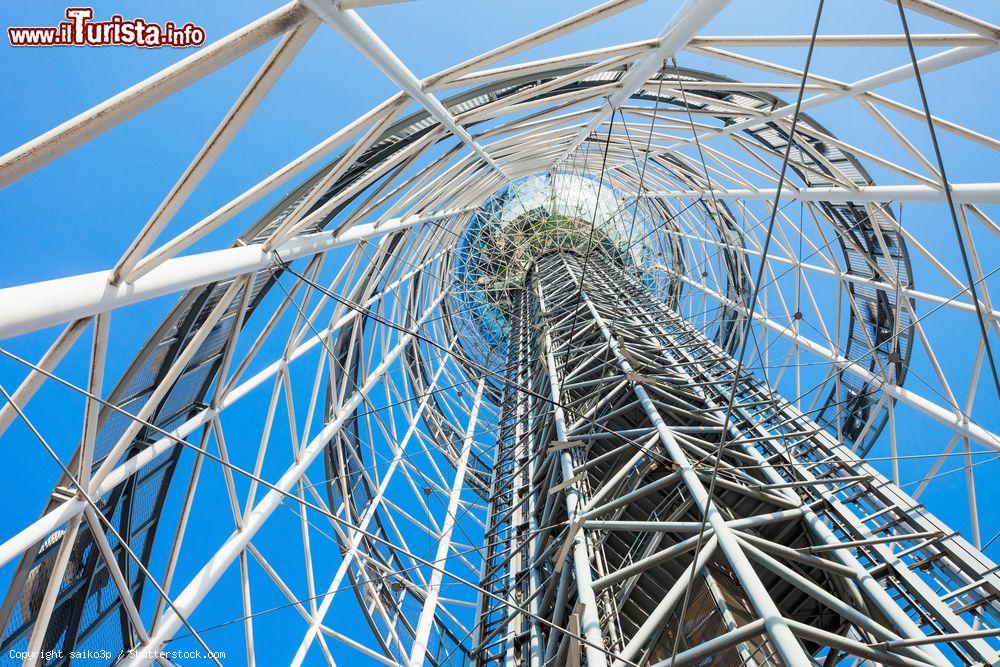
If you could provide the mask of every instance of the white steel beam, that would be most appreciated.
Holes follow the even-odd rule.
[[[589,550],[585,532],[580,530],[566,540],[572,539],[573,574],[576,580],[577,597],[581,608],[580,616],[581,632],[589,642],[585,649],[588,665],[605,665],[606,661],[598,646],[604,645],[603,631],[594,589]],[[569,439],[561,393],[560,380],[553,350],[553,340],[547,327],[542,331],[545,371],[549,377],[550,393],[553,409],[553,417],[556,438],[564,442]],[[579,491],[571,482],[574,478],[572,458],[567,449],[560,451],[558,463],[565,491],[564,496],[567,516],[570,522],[575,522],[580,515],[583,503]],[[540,309],[544,312],[548,310],[540,284],[535,287]],[[569,584],[563,580],[562,587]]]
[[[295,461],[247,516],[241,530],[234,532],[216,552],[175,599],[172,608],[162,616],[148,642],[143,643],[124,663],[128,667],[138,667],[150,664],[153,654],[162,648],[183,625],[182,618],[191,614],[283,501],[317,458],[325,451],[328,444],[402,353],[415,338],[414,332],[434,313],[448,292],[444,291],[433,300],[408,333],[404,335],[365,379],[363,383],[342,406],[338,417],[328,423],[299,454]]]
[[[687,0],[660,34],[658,48],[637,60],[620,82],[620,88],[578,133],[553,164],[559,164],[566,160],[586,138],[629,98],[646,84],[651,76],[660,68],[664,60],[685,47],[691,39],[728,5],[730,0]]]
[[[47,377],[42,371],[52,371],[73,346],[90,322],[90,318],[85,318],[72,322],[64,329],[39,361],[38,366],[41,370],[32,369],[26,378],[14,392],[9,403],[5,403],[0,409],[0,436],[6,429],[13,421],[17,415],[14,405],[23,409]]]
[[[913,78],[914,69],[912,63],[908,63],[857,81],[848,85],[843,89],[819,94],[802,101],[799,108],[802,113],[843,99],[847,99]],[[968,46],[958,47],[920,59],[918,63],[920,71],[923,75],[981,57],[997,50],[1000,45],[991,46]],[[705,132],[697,135],[697,140],[703,142],[750,128],[760,127],[768,123],[780,120],[792,114],[797,106],[793,103],[782,106],[772,112],[759,116],[753,116],[745,120],[733,123],[722,128]],[[666,148],[670,151],[694,143],[696,138],[691,136]]]
[[[309,13],[299,2],[291,2],[155,74],[0,157],[0,188],[4,187],[150,107],[222,67],[297,26]]]
[[[217,419],[223,412],[318,345],[322,344],[337,332],[356,318],[359,310],[350,310],[328,326],[233,388],[225,391],[214,407],[207,407],[194,415],[167,434],[163,434],[137,454],[121,462],[115,469],[108,473],[92,491],[93,496],[100,497],[106,494],[152,461],[164,454],[197,429],[213,419]],[[86,503],[79,497],[74,497],[51,509],[47,513],[15,535],[0,544],[0,568],[85,509]],[[426,261],[363,303],[363,308],[370,308],[426,267]]]
[[[811,40],[811,35],[745,35],[741,36],[698,36],[689,41],[691,47],[807,47]],[[846,35],[818,35],[815,40],[816,46],[831,47],[894,47],[907,45],[906,36],[901,34],[872,34]],[[910,36],[914,46],[949,46],[991,46],[997,41],[978,34],[946,33],[916,34]]]
[[[947,203],[943,189],[917,184],[879,185],[861,186],[856,189],[840,187],[809,187],[797,190],[786,187],[780,191],[781,201],[878,203],[893,202],[920,203]],[[683,190],[653,191],[644,194],[653,197],[701,197],[731,200],[749,200],[772,201],[779,194],[774,187],[756,190],[742,189]],[[1000,204],[1000,183],[964,183],[951,185],[952,199],[957,204]]]
[[[767,633],[783,663],[789,665],[810,665],[809,659],[789,628],[787,622],[743,551],[737,540],[686,454],[665,422],[642,384],[635,382],[632,390],[657,433],[665,451],[678,467],[680,476],[702,514],[706,527],[711,527],[718,540],[718,544],[749,600],[759,615],[765,620]],[[580,299],[587,308],[623,373],[627,376],[634,374],[635,370],[627,359],[619,343],[584,290]]]
[[[455,119],[438,99],[424,90],[424,85],[366,23],[353,10],[336,8],[331,0],[303,0],[304,4],[317,16],[329,25],[344,39],[367,58],[403,91],[419,103],[439,122],[495,170],[504,176],[503,171],[488,154]]]
[[[380,225],[365,224],[352,227],[338,236],[328,231],[299,236],[289,240],[271,252],[266,251],[262,243],[196,254],[167,260],[133,283],[117,285],[109,285],[110,270],[24,285],[0,290],[0,303],[5,304],[0,314],[0,339],[10,338],[65,322],[86,317],[150,299],[242,275],[274,265],[278,258],[288,261],[321,253],[362,240],[405,229],[422,223],[466,213],[472,208],[446,210],[429,216],[414,216],[391,219]]]
[[[754,313],[754,320],[759,322],[769,329],[787,338],[802,349],[814,354],[830,363],[835,368],[849,372],[890,397],[915,409],[952,429],[957,433],[994,451],[1000,451],[1000,436],[969,420],[967,416],[958,414],[937,404],[923,396],[874,374],[856,360],[849,359],[822,345],[795,332],[791,327],[775,321],[759,313]],[[742,304],[738,304],[706,286],[693,280],[686,276],[681,276],[684,282],[716,299],[744,312],[745,308]]]
[[[425,600],[417,623],[410,655],[407,662],[408,667],[421,667],[425,662],[429,639],[436,614],[445,566],[452,543],[452,535],[456,524],[461,494],[466,487],[465,478],[472,447],[485,385],[485,379],[481,379],[479,383],[470,415],[450,494],[445,516],[440,533],[437,538],[438,544],[433,563],[439,568],[432,571]]]
[[[1000,42],[1000,27],[964,13],[950,7],[944,6],[930,0],[902,0],[902,4],[906,8],[974,33],[984,36],[996,42]],[[885,1],[895,5],[898,0],[887,0]]]
[[[448,84],[467,74],[476,68],[480,68],[511,57],[524,51],[600,21],[620,12],[643,3],[648,0],[607,0],[607,1],[560,21],[455,65],[433,75],[425,80],[431,87]]]
[[[325,594],[320,597],[320,603],[313,616],[314,622],[303,639],[291,663],[295,667],[302,663],[313,640],[317,635],[334,600],[334,596],[341,588],[341,583],[359,552],[359,546],[371,522],[381,507],[389,484],[404,458],[407,447],[417,430],[421,417],[438,386],[439,381],[446,367],[447,356],[440,364],[420,402],[411,422],[379,484],[378,491],[368,503],[339,565]],[[457,341],[453,340],[446,353],[450,354]]]
[[[317,20],[311,17],[287,33],[270,55],[193,159],[116,265],[112,275],[113,282],[129,278],[128,274],[184,204],[231,142],[311,36],[318,24]]]

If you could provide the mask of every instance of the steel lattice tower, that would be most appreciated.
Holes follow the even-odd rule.
[[[721,0],[608,0],[419,79],[356,12],[391,0],[302,0],[284,5],[64,123],[0,157],[0,203],[35,200],[17,181],[53,178],[42,167],[104,132],[137,132],[158,141],[140,113],[176,94],[218,95],[198,83],[271,42],[271,51],[143,224],[115,229],[105,270],[30,284],[15,275],[0,293],[0,474],[12,481],[0,529],[0,665],[186,665],[195,657],[220,664],[502,665],[506,667],[1000,665],[1000,489],[994,482],[1000,442],[1000,313],[993,298],[1000,273],[1000,142],[976,108],[990,104],[1000,33],[995,7],[973,14],[925,0],[791,3],[786,35],[759,21],[762,9]],[[292,102],[280,122],[313,127],[327,138],[244,185],[224,160],[218,165],[238,193],[188,217],[203,201],[191,196],[235,137],[272,143],[276,129],[246,123],[264,99],[281,97],[297,59],[317,58],[314,32],[331,29],[399,91],[340,128]],[[639,40],[566,52],[558,45],[628,20]],[[445,19],[415,3],[384,8],[405,23]],[[733,15],[762,34],[719,35],[716,21]],[[33,220],[13,226],[11,246],[38,243]],[[863,34],[835,35],[829,25],[858,25]],[[654,37],[640,29],[652,17],[665,25]]]
[[[892,594],[923,608],[918,616],[931,618],[936,597],[914,572],[881,588],[866,574],[893,557],[885,533],[908,523],[907,534],[941,535],[944,526],[760,380],[738,371],[735,359],[605,259],[556,252],[540,257],[513,303],[510,363],[518,377],[506,396],[504,438],[492,487],[488,561],[483,586],[498,597],[484,599],[479,632],[484,662],[532,664],[579,662],[566,654],[581,649],[529,615],[511,615],[500,600],[509,600],[584,637],[588,664],[605,660],[600,648],[610,649],[617,660],[691,664],[713,655],[724,664],[808,664],[808,656],[794,636],[810,651],[856,623],[855,631],[894,637],[893,622],[918,632]],[[934,580],[955,582],[986,577],[994,565],[965,561],[973,569],[954,568],[974,551],[968,544],[954,543],[955,552],[933,559]],[[838,549],[842,543],[867,542],[875,535],[886,538],[862,561]],[[941,660],[943,656],[889,654],[870,655],[881,662]],[[691,616],[677,620],[683,599]],[[875,515],[880,529],[864,523]]]

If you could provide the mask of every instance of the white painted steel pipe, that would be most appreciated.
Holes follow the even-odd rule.
[[[802,189],[783,188],[779,196],[782,201],[878,203],[893,201],[911,203],[946,203],[945,190],[925,185],[902,185],[880,185],[862,186],[855,190],[841,187],[810,187]],[[730,200],[750,200],[771,201],[778,195],[777,188],[768,188],[757,190],[742,189],[684,190],[653,191],[645,194],[652,197],[676,197],[680,198],[701,197]],[[988,183],[973,183],[951,184],[952,197],[955,204],[1000,204],[1000,182]]]
[[[403,91],[423,106],[431,116],[457,137],[494,169],[503,175],[502,170],[486,152],[455,119],[439,100],[425,91],[423,84],[367,24],[353,10],[337,9],[331,0],[303,0],[304,4],[338,33],[343,39],[360,52]]]
[[[341,408],[339,416],[327,424],[300,453],[295,461],[247,516],[242,529],[233,533],[193,578],[175,599],[172,607],[162,617],[149,641],[140,646],[124,663],[127,667],[138,667],[150,664],[154,653],[162,648],[182,626],[181,614],[186,617],[192,613],[279,506],[316,459],[325,451],[328,444],[402,353],[414,339],[414,331],[426,321],[448,294],[443,291],[426,309],[409,333],[403,335],[395,346],[367,377],[361,387],[354,392]]]
[[[793,331],[791,327],[783,325],[759,313],[754,313],[754,319],[773,331],[789,339],[802,348],[829,362],[839,369],[844,370],[858,377],[878,390],[898,401],[915,408],[924,414],[954,430],[955,432],[995,451],[1000,451],[1000,436],[914,392],[874,374],[858,361],[849,359],[822,345]],[[686,276],[681,276],[683,281],[726,304],[745,311],[745,307],[728,299],[714,290],[693,280]]]
[[[226,394],[216,408],[205,408],[188,419],[168,434],[163,435],[134,456],[125,460],[108,474],[93,492],[92,496],[101,497],[140,469],[172,448],[198,428],[211,420],[307,352],[324,341],[357,317],[359,311],[352,310],[341,317],[333,324],[300,344],[285,356],[273,362],[234,388]],[[81,513],[87,505],[81,499],[74,497],[57,506],[15,535],[0,544],[0,568],[19,555],[26,549],[51,533],[71,518]],[[379,293],[362,304],[366,308],[372,306],[385,295],[390,293],[424,267],[422,263]]]
[[[274,265],[279,255],[282,260],[292,260],[317,254],[362,240],[470,211],[466,208],[451,210],[424,217],[415,216],[391,219],[380,225],[368,224],[357,225],[337,236],[328,231],[298,236],[284,243],[273,252],[266,252],[262,243],[190,255],[166,261],[132,284],[109,285],[110,271],[102,271],[14,287],[0,290],[0,339],[10,338],[65,322],[90,316],[161,296],[250,273]]]
[[[897,67],[849,84],[845,89],[818,94],[802,101],[800,107],[801,113],[844,99],[848,99],[866,93],[912,78],[914,70],[911,63]],[[943,69],[984,56],[995,51],[998,46],[956,47],[955,48],[929,56],[918,61],[920,72],[925,75],[936,70]],[[787,104],[767,114],[732,123],[721,129],[708,131],[697,135],[697,140],[702,142],[751,128],[756,128],[785,118],[795,111],[796,104]],[[695,143],[696,139],[692,137],[675,143],[667,147],[666,151],[672,151],[683,146]]]
[[[613,95],[579,132],[554,163],[561,163],[572,154],[575,149],[617,109],[638,90],[644,86],[652,75],[661,68],[664,60],[684,48],[692,38],[729,4],[730,0],[687,0],[659,35],[659,45],[657,49],[645,55],[635,63],[621,81],[619,91]]]
[[[139,113],[293,28],[307,16],[307,10],[297,2],[291,2],[155,74],[0,157],[0,188],[4,187]]]
[[[752,605],[765,623],[766,631],[774,647],[784,663],[790,665],[809,665],[809,659],[789,628],[786,621],[736,539],[733,533],[670,429],[663,420],[654,403],[642,385],[637,383],[633,388],[633,392],[656,431],[666,452],[679,467],[679,473],[693,500],[703,514],[706,525],[712,528],[720,548]],[[581,298],[626,377],[635,372],[626,358],[619,343],[590,299],[584,291]]]
[[[426,657],[430,635],[436,617],[445,566],[451,548],[453,531],[456,526],[461,495],[466,486],[465,479],[471,452],[485,385],[485,379],[480,380],[465,434],[463,446],[458,460],[444,520],[438,538],[438,544],[433,563],[437,567],[432,572],[423,606],[417,623],[410,655],[407,662],[408,667],[423,667]]]

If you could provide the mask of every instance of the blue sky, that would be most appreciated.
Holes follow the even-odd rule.
[[[115,262],[265,57],[269,46],[251,54],[0,192],[0,287],[105,269]],[[331,31],[321,27],[170,227],[169,232],[191,224],[395,92],[393,85]],[[0,73],[5,99],[0,108],[0,154],[13,148],[187,55],[190,50],[105,48],[14,49],[0,38]],[[431,0],[365,10],[362,16],[420,77],[573,14],[593,3],[576,1],[460,2],[456,0]],[[14,427],[0,445],[0,488],[19,489],[7,499],[0,530],[3,537],[36,517],[57,473],[24,429]],[[1000,103],[995,57],[925,78],[933,112],[989,134]],[[97,19],[120,13],[157,22],[194,22],[203,26],[210,42],[279,6],[274,1],[204,2],[191,0],[111,2],[93,1]],[[681,3],[676,0],[654,0],[518,57],[530,59],[654,37]],[[776,0],[766,3],[737,0],[706,32],[710,34],[809,34],[815,5],[804,0]],[[116,314],[107,382],[121,372],[173,300],[165,297]],[[828,0],[821,33],[898,32],[895,5],[864,0]],[[849,81],[907,61],[903,51],[828,49],[817,54],[813,70]],[[845,102],[817,112],[814,117],[839,137],[895,158],[901,155],[854,105]],[[997,154],[942,133],[940,142],[952,182],[999,181]],[[40,423],[58,451],[68,457],[81,423],[76,409],[66,409],[66,395],[48,387],[32,404],[29,414]],[[940,244],[935,250],[952,267],[956,251],[945,208],[930,207],[906,213],[916,235]],[[63,18],[64,4],[47,1],[6,3],[0,9],[1,25],[53,25]],[[234,236],[276,201],[272,196],[201,242],[195,249],[226,247]],[[955,474],[925,496],[943,514],[965,501],[961,474]],[[990,504],[1000,500],[1000,490],[981,484],[980,512],[985,540],[1000,528]],[[16,353],[36,359],[51,340],[51,332],[2,343]],[[966,331],[955,331],[956,345],[936,348],[942,364],[957,367],[968,359]],[[942,432],[904,430],[911,452],[939,451]],[[989,0],[969,0],[947,4],[1000,23],[1000,6]],[[954,320],[943,314],[927,323],[936,340],[946,340],[953,328],[972,326],[972,319]],[[799,67],[804,57],[803,49],[755,50],[763,58]],[[82,382],[87,356],[79,349],[59,368],[69,378]],[[919,287],[941,294],[949,289],[917,262],[914,269]],[[280,614],[261,622],[260,634],[275,633],[274,656],[283,656]],[[919,102],[912,81],[887,88],[885,93],[910,104]],[[947,32],[949,28],[919,16],[910,16],[912,32]],[[0,361],[0,384],[14,387],[22,372],[5,360]],[[706,59],[682,54],[679,65],[709,70],[718,68]],[[907,126],[916,144],[930,156],[925,128],[917,124]],[[983,264],[1000,253],[996,239],[983,238]],[[875,182],[898,183],[900,177],[870,166]],[[1000,417],[984,406],[979,413],[994,430],[1000,427]],[[239,646],[240,629],[221,629],[227,643]],[[763,80],[762,75],[727,66],[724,73]],[[0,569],[1,583],[10,573]]]

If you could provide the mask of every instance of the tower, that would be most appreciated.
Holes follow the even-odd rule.
[[[970,77],[994,62],[1000,32],[992,21],[920,0],[884,3],[858,36],[823,31],[847,10],[818,4],[801,14],[801,34],[716,36],[713,22],[739,9],[722,0],[677,2],[662,31],[649,40],[536,57],[528,52],[645,3],[611,0],[419,80],[354,10],[376,2],[305,0],[288,4],[0,158],[0,186],[13,183],[75,147],[272,40],[274,48],[193,160],[107,271],[0,289],[0,331],[3,371],[0,425],[14,464],[28,450],[49,466],[23,488],[38,491],[41,515],[4,520],[1,660],[15,664],[184,664],[194,651],[221,664],[587,665],[1000,665],[1000,574],[990,555],[999,516],[991,509],[1000,395],[994,358],[1000,316],[989,297],[997,269],[997,139],[933,112],[933,72]],[[332,29],[400,91],[191,225],[174,219],[198,183],[317,30]],[[172,300],[142,346],[120,343],[119,314],[168,294]],[[869,49],[874,55],[850,78],[815,68],[813,56],[838,49]],[[81,425],[74,443],[63,442],[42,416],[54,406]],[[762,47],[783,56],[772,61],[740,50]],[[909,85],[917,103],[881,89]]]

